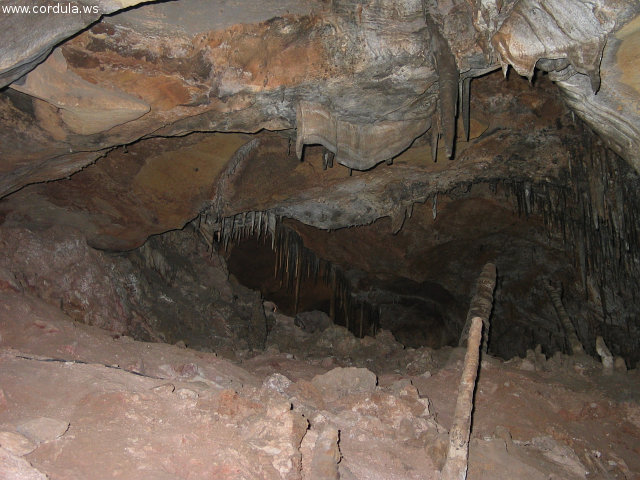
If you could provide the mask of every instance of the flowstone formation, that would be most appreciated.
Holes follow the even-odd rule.
[[[468,131],[470,79],[511,64],[520,73],[531,77],[535,66],[551,72],[575,110],[609,140],[613,148],[637,166],[637,91],[632,71],[637,1],[564,2],[535,0],[526,2],[458,1],[445,4],[424,0],[381,0],[367,5],[356,0],[268,2],[248,9],[235,3],[186,0],[177,3],[150,4],[107,17],[83,31],[92,18],[70,15],[59,17],[46,28],[37,28],[43,16],[3,12],[2,42],[5,71],[2,110],[4,139],[1,193],[10,193],[29,183],[65,177],[108,153],[112,148],[155,136],[176,136],[195,131],[255,131],[298,128],[297,152],[306,142],[321,142],[338,157],[338,161],[349,168],[365,169],[397,155],[430,128],[434,143],[442,132],[448,155],[452,155],[458,110]],[[130,4],[99,5],[102,15]],[[17,27],[33,33],[27,36],[15,35]]]

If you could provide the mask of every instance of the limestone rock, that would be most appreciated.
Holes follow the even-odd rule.
[[[96,86],[84,80],[68,69],[67,63],[61,51],[57,49],[48,59],[19,82],[14,83],[11,88],[45,101],[59,109],[62,120],[74,134],[90,135],[108,130],[113,127],[138,118],[148,112],[150,108],[148,104],[121,91],[110,91]]]
[[[39,7],[45,7],[45,12],[27,14],[21,11],[16,11],[8,14],[4,12],[0,19],[0,30],[2,37],[3,52],[0,61],[0,87],[5,86],[26,73],[43,60],[51,50],[53,46],[76,33],[97,20],[103,15],[140,3],[138,0],[105,0],[91,1],[81,0],[65,3],[51,4],[10,0],[2,6],[15,6],[32,8]]]
[[[4,480],[47,480],[48,477],[35,468],[27,461],[23,458],[11,453],[3,448],[0,448],[0,471],[2,474]]]
[[[324,331],[327,328],[332,324],[331,320],[326,313],[319,311],[312,311],[308,312],[303,312],[296,315],[295,320],[295,324],[299,326],[308,333],[312,333]]]
[[[579,72],[590,76],[593,90],[597,91],[600,85],[599,66],[607,34],[615,26],[611,20],[604,22],[589,5],[578,0],[565,1],[551,0],[527,0],[518,2],[491,41],[502,56],[502,62],[512,64],[519,74],[530,78],[536,65],[540,59],[566,59],[561,68],[566,68],[568,62]],[[577,19],[580,19],[580,28],[573,28]]]
[[[295,318],[278,313],[272,313],[275,322],[267,338],[267,346],[272,346],[277,347],[280,352],[289,352],[295,350],[296,346],[304,342],[309,339],[309,334],[300,328],[296,327],[295,322]]]
[[[323,480],[339,480],[340,478],[338,466],[341,456],[338,444],[339,440],[339,433],[337,428],[330,426],[325,426],[317,438],[313,451],[313,457],[307,477],[310,479]]]
[[[614,364],[615,370],[621,372],[626,372],[627,370],[626,362],[625,361],[622,357],[618,356],[615,359]]]
[[[596,341],[596,350],[601,359],[604,374],[610,374],[613,372],[614,364],[614,359],[612,355],[604,341],[603,336],[597,336]]]
[[[274,373],[265,379],[262,385],[267,388],[275,391],[281,394],[284,394],[286,390],[293,383],[287,377],[283,375],[278,373]]]
[[[415,138],[427,131],[431,125],[430,116],[425,112],[424,118],[420,119],[403,121],[382,121],[371,124],[357,123],[339,118],[333,112],[321,105],[302,101],[298,106],[297,113],[297,131],[296,150],[298,157],[302,158],[304,144],[322,144],[335,154],[337,162],[350,168],[361,170],[366,170],[385,160],[392,158],[407,148]]]
[[[0,290],[6,289],[10,289],[18,292],[22,290],[14,274],[10,271],[4,268],[0,267]]]
[[[69,422],[61,420],[44,417],[34,419],[30,420],[18,426],[17,431],[36,444],[50,442],[60,437],[66,433],[69,427]]]
[[[7,254],[0,261],[0,265],[8,269],[11,261],[15,262],[12,269],[20,268],[23,281],[28,287],[42,298],[59,307],[74,319],[117,331],[124,331],[126,327],[126,313],[117,297],[117,288],[104,261],[104,255],[89,248],[80,233],[57,227],[50,230],[46,238],[26,229],[10,229],[4,228],[0,230],[0,245]],[[55,251],[55,255],[48,256]]]
[[[513,65],[519,73],[530,77],[535,67],[552,72],[575,111],[609,140],[613,147],[638,168],[638,99],[635,69],[638,4],[632,0],[601,0],[596,6],[584,1],[535,0],[498,2],[454,0],[433,6],[433,24],[426,25],[421,1],[383,0],[364,7],[354,0],[263,2],[260,8],[239,8],[237,2],[185,0],[146,5],[115,15],[104,15],[133,4],[138,0],[77,0],[68,4],[87,12],[43,15],[9,14],[1,18],[0,86],[14,82],[0,97],[4,131],[1,136],[3,162],[0,196],[29,184],[64,177],[87,166],[113,148],[153,136],[182,136],[192,132],[281,130],[297,128],[296,150],[300,156],[304,144],[319,143],[337,154],[337,162],[358,169],[367,169],[402,152],[430,128],[439,136],[438,125],[431,126],[433,113],[446,107],[448,119],[442,127],[452,135],[455,110],[468,111],[469,102],[441,101],[439,92],[457,93],[458,70],[467,82],[502,66]],[[451,51],[450,74],[445,76],[434,59],[444,49]],[[406,205],[392,212],[396,229],[402,222]],[[432,39],[436,33],[442,47],[434,50]],[[377,219],[369,212],[364,223]],[[102,17],[89,31],[83,29]],[[593,96],[600,84],[608,86]],[[9,0],[8,6],[21,5],[15,0]]]
[[[377,378],[375,374],[364,368],[350,367],[344,368],[338,367],[322,375],[315,376],[312,380],[312,384],[326,395],[329,401],[336,400],[342,397],[354,394],[370,393],[375,390],[377,383]]]
[[[282,404],[276,404],[272,402],[267,405],[267,416],[255,415],[248,418],[242,424],[242,436],[250,446],[269,458],[278,478],[284,480],[300,480],[301,476],[300,472],[302,463],[301,455],[299,449],[303,438],[308,427],[308,422],[300,415],[290,410],[291,405],[286,403]]]
[[[0,447],[17,456],[23,456],[31,452],[37,448],[37,445],[23,435],[14,432],[4,431],[0,433]]]

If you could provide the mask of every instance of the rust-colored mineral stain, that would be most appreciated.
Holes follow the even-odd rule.
[[[83,78],[92,83],[103,86],[117,88],[141,99],[151,105],[152,110],[166,111],[181,105],[188,104],[191,100],[191,95],[182,80],[176,77],[160,74],[151,75],[149,72],[145,73],[125,69],[105,70],[91,70],[86,69],[76,71]]]
[[[175,200],[185,197],[186,192],[196,192],[202,189],[210,189],[219,172],[224,168],[235,151],[242,145],[247,142],[249,137],[243,134],[209,134],[201,141],[177,151],[163,152],[156,156],[148,158],[145,164],[133,180],[133,188],[140,188],[157,197]]]
[[[289,85],[293,86],[303,81],[311,81],[328,76],[330,68],[326,50],[322,42],[322,36],[317,33],[317,21],[311,17],[294,25],[288,24],[286,18],[254,25],[237,25],[222,32],[216,32],[205,35],[196,40],[195,44],[206,45],[210,51],[209,59],[213,65],[228,72],[236,72],[233,80],[239,84],[268,89]]]
[[[615,37],[622,41],[618,48],[616,59],[617,66],[622,73],[621,81],[633,88],[640,93],[640,69],[638,69],[638,59],[640,56],[640,15],[618,32]]]

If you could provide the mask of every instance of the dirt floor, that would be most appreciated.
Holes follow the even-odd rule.
[[[464,353],[461,349],[407,349],[382,330],[375,338],[356,339],[339,326],[315,330],[294,325],[294,319],[271,312],[273,324],[264,352],[238,351],[232,360],[175,345],[139,342],[73,321],[60,310],[32,296],[0,286],[0,479],[303,479],[307,480],[354,479],[437,479],[444,460]],[[557,355],[548,360],[539,352],[506,362],[488,356],[483,359],[476,391],[468,479],[640,479],[640,374],[621,367],[606,376],[596,360]]]

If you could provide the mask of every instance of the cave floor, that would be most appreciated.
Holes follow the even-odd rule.
[[[6,289],[0,291],[0,477],[7,479],[361,479],[436,479],[444,458],[464,351],[450,348],[435,351],[402,349],[382,334],[379,339],[348,340],[334,329],[334,356],[314,356],[311,349],[295,351],[295,332],[287,317],[277,315],[273,334],[286,335],[293,346],[288,352],[278,341],[268,342],[265,352],[240,352],[234,362],[208,353],[166,344],[140,342],[72,321],[57,309],[32,296]],[[640,386],[638,370],[603,375],[597,362],[558,355],[549,360],[534,354],[507,362],[489,356],[483,360],[476,392],[468,479],[640,479]],[[394,369],[403,354],[415,368]],[[361,367],[369,364],[376,372],[377,376]],[[301,344],[315,340],[309,333]],[[339,452],[335,441],[339,429]],[[347,341],[350,351],[341,351]]]

